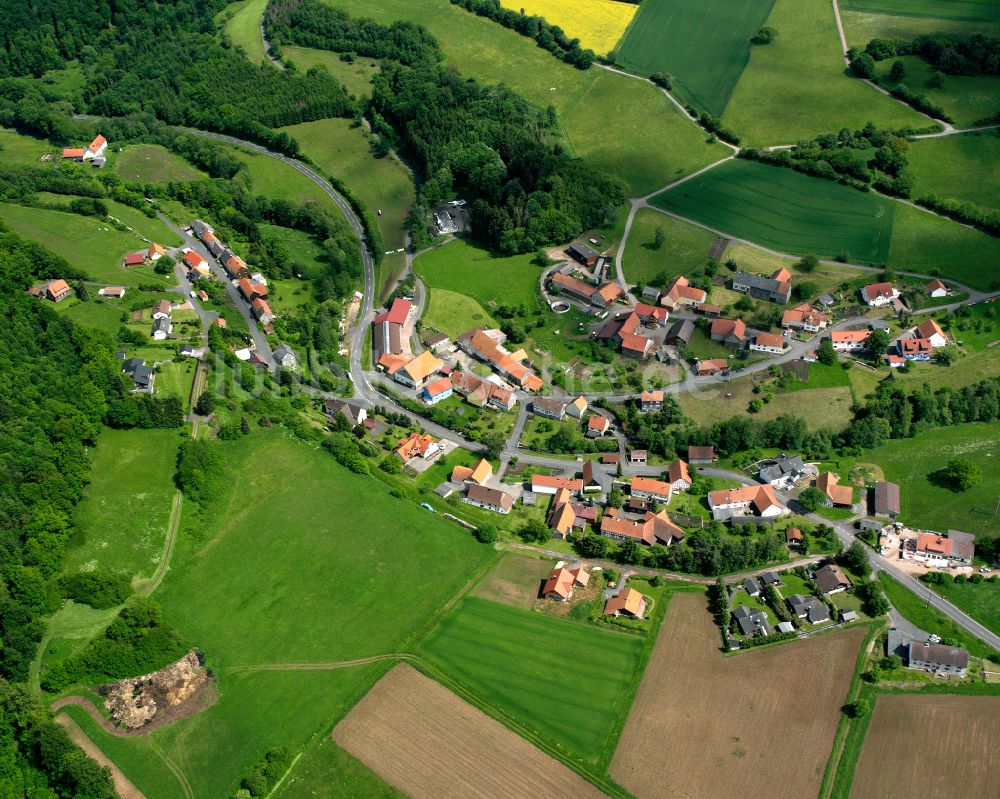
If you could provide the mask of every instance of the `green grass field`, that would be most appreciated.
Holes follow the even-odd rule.
[[[349,63],[340,60],[339,54],[330,51],[287,45],[282,46],[283,58],[286,62],[293,62],[301,72],[318,66],[324,68],[344,85],[350,93],[356,96],[371,95],[371,79],[378,71],[378,63],[376,59],[357,56]]]
[[[86,272],[89,280],[114,285],[133,286],[139,283],[156,283],[166,285],[165,279],[154,272],[151,266],[134,267],[126,270],[122,263],[123,254],[144,249],[147,245],[133,234],[118,231],[108,223],[95,218],[57,211],[39,209],[0,202],[0,220],[22,236],[42,244],[74,266]]]
[[[205,174],[160,145],[146,144],[127,146],[114,157],[113,169],[117,175],[125,180],[146,183],[157,183],[175,181],[195,180],[206,177]]]
[[[882,127],[897,128],[905,127],[924,128],[931,124],[926,118],[846,74],[831,4],[825,0],[777,0],[766,24],[779,32],[772,44],[754,48],[748,65],[736,86],[723,117],[725,126],[740,135],[744,144],[767,145],[790,144],[826,131],[837,131],[843,127],[862,128],[870,119]]]
[[[23,135],[11,130],[0,130],[0,160],[9,163],[28,164],[34,166],[39,165],[39,159],[46,154],[56,154],[60,151],[46,141]]]
[[[845,9],[873,12],[895,15],[907,15],[936,18],[948,20],[964,20],[987,21],[1000,19],[1000,4],[995,0],[843,0],[842,4]]]
[[[325,736],[308,749],[281,787],[274,795],[274,799],[327,799],[331,797],[342,797],[346,799],[406,799],[404,795],[385,782],[349,753],[337,745],[329,736]]]
[[[56,306],[56,310],[79,324],[85,325],[99,329],[114,337],[121,325],[121,314],[131,296],[126,292],[126,304],[119,300],[96,297],[86,302],[79,302],[75,298],[65,300]]]
[[[87,498],[77,506],[76,519],[77,538],[66,559],[67,569],[99,567],[140,579],[152,576],[160,562],[175,494],[173,479],[177,449],[180,439],[176,431],[160,430],[108,430],[102,432],[92,452],[91,482],[87,490]]]
[[[1000,175],[995,167],[1000,161],[1000,136],[993,134],[968,134],[916,141],[912,143],[908,158],[915,180],[913,195],[918,197],[930,194],[972,202],[986,208],[1000,208]]]
[[[149,217],[137,209],[114,200],[105,198],[101,200],[108,207],[109,215],[146,238],[153,240],[167,247],[174,247],[179,246],[183,243],[182,239],[157,217]],[[73,195],[65,195],[46,192],[38,192],[36,196],[40,202],[64,205],[77,198]],[[142,240],[136,240],[133,250],[137,251],[145,249],[148,245]]]
[[[420,646],[419,652],[457,681],[523,725],[544,736],[575,757],[595,764],[608,746],[618,718],[627,711],[628,685],[639,677],[636,670],[644,641],[640,637],[606,631],[594,626],[540,614],[469,596],[441,621]]]
[[[222,25],[225,33],[235,46],[242,47],[250,60],[256,63],[266,62],[260,25],[263,14],[269,0],[239,0],[228,6],[216,16],[216,23]]]
[[[984,582],[977,585],[967,582],[962,584],[952,583],[944,583],[934,586],[934,590],[966,612],[993,632],[1000,633],[1000,584]]]
[[[161,396],[172,395],[179,397],[186,407],[190,394],[195,368],[195,361],[190,358],[179,362],[171,361],[161,364],[155,379],[156,393]]]
[[[628,282],[641,288],[664,272],[671,278],[680,275],[689,276],[707,262],[709,252],[717,236],[701,228],[645,208],[636,213],[626,244],[621,267]],[[662,226],[667,241],[658,249],[654,247],[655,231]]]
[[[302,149],[324,172],[340,179],[361,199],[378,225],[383,237],[386,250],[394,250],[405,244],[405,218],[414,200],[414,188],[406,168],[392,157],[377,159],[372,156],[368,140],[362,127],[352,128],[350,119],[327,119],[291,126],[283,129],[298,141]],[[383,216],[377,216],[377,210],[383,210]]]
[[[915,91],[925,95],[946,110],[953,117],[957,127],[972,127],[994,117],[1000,110],[1000,76],[967,76],[943,75],[941,88],[933,88],[928,84],[937,71],[930,63],[917,56],[906,56],[883,60],[876,65],[878,83],[889,90],[897,84],[888,77],[895,61],[903,63],[906,70],[902,83]]]
[[[724,232],[781,251],[797,254],[812,252],[822,256],[834,256],[845,251],[854,260],[880,263],[888,258],[895,202],[888,199],[860,192],[843,185],[760,163],[739,159],[725,164],[654,198],[653,204]]]
[[[249,151],[234,145],[222,144],[246,165],[246,173],[251,177],[253,193],[269,197],[296,201],[301,203],[310,202],[334,205],[330,199],[321,188],[296,170],[276,159],[263,154]]]
[[[849,10],[847,6],[841,3],[841,16],[849,46],[857,46],[862,47],[873,38],[890,38],[910,40],[921,34],[938,33],[965,35],[976,33],[995,35],[1000,32],[1000,18],[993,21],[957,20],[946,20],[937,18],[896,15]]]
[[[750,57],[750,39],[764,23],[771,11],[775,0],[752,0],[735,6],[725,0],[703,0],[699,3],[680,0],[645,0],[617,49],[618,63],[629,69],[646,74],[666,71],[674,76],[673,91],[682,99],[717,116],[721,115],[738,80]]]
[[[475,300],[465,294],[436,288],[429,291],[428,307],[422,317],[423,324],[445,333],[454,338],[476,326],[497,327],[497,322]]]
[[[843,386],[810,389],[777,395],[752,417],[759,421],[767,421],[785,414],[792,414],[804,418],[809,429],[831,428],[835,430],[842,430],[852,418],[851,410],[852,396],[850,388]],[[757,395],[753,394],[751,381],[747,379],[737,379],[716,389],[700,392],[697,398],[689,393],[680,394],[677,398],[684,415],[700,425],[709,426],[736,416],[745,415],[749,404]]]
[[[657,89],[645,83],[600,69],[580,71],[553,58],[531,40],[451,4],[448,0],[381,0],[376,5],[367,0],[330,0],[331,5],[343,8],[356,16],[371,17],[385,24],[401,18],[424,25],[439,42],[448,62],[458,67],[464,75],[489,83],[504,82],[540,109],[552,105],[557,109],[569,148],[595,168],[622,179],[630,195],[643,195],[726,154],[721,145],[706,145],[704,134],[683,117]]]

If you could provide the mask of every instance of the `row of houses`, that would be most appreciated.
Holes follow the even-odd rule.
[[[525,363],[528,359],[527,353],[522,348],[512,352],[505,347],[507,336],[502,330],[477,327],[459,336],[457,342],[460,349],[471,357],[486,364],[503,379],[527,392],[534,393],[542,388],[542,379]]]
[[[549,280],[550,288],[557,293],[571,297],[600,309],[608,308],[623,295],[624,291],[620,285],[615,282],[607,282],[600,284],[589,283],[561,270],[555,270],[551,275]]]

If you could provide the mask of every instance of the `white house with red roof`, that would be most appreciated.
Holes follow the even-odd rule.
[[[948,345],[948,339],[945,333],[938,323],[933,319],[928,318],[912,329],[909,332],[911,338],[924,339],[928,340],[933,348],[939,348]]]
[[[925,288],[929,297],[934,298],[939,298],[946,297],[948,294],[947,286],[940,279],[934,279],[927,284]]]
[[[860,291],[863,302],[870,307],[879,307],[890,304],[900,296],[900,292],[890,282],[880,282],[866,285],[862,287]]]

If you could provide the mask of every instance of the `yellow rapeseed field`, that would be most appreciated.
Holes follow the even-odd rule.
[[[543,17],[550,23],[559,26],[572,38],[579,38],[582,46],[593,50],[600,55],[606,54],[615,48],[638,9],[638,5],[614,0],[501,0],[501,4],[516,11],[524,10],[525,14]]]

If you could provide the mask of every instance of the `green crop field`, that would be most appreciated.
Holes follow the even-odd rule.
[[[371,80],[378,71],[378,60],[355,55],[353,61],[349,63],[341,60],[339,54],[330,51],[287,45],[282,46],[283,58],[286,62],[292,62],[301,72],[316,67],[324,68],[344,85],[348,91],[358,97],[371,94]]]
[[[176,491],[173,480],[177,447],[180,440],[177,431],[159,430],[109,430],[101,433],[92,452],[91,482],[87,489],[87,497],[77,508],[76,528],[78,537],[65,560],[68,569],[98,566],[139,579],[152,577],[161,558]]]
[[[639,210],[634,217],[620,267],[631,284],[642,287],[664,273],[671,279],[679,275],[689,276],[706,262],[716,235],[694,225],[669,217],[654,210],[645,208]],[[659,248],[655,248],[654,243],[657,228],[663,228],[666,242]]]
[[[1000,4],[995,0],[842,0],[843,9],[882,13],[892,15],[907,15],[929,17],[950,20],[980,20],[984,21],[1000,19]]]
[[[466,597],[428,636],[418,649],[426,658],[474,693],[531,730],[540,733],[574,756],[595,764],[608,746],[618,718],[624,717],[630,697],[629,684],[640,677],[636,672],[644,640],[640,637],[603,630],[595,626],[544,615],[473,597]],[[566,659],[568,652],[573,653],[570,664]]]
[[[996,168],[1000,161],[1000,137],[993,133],[959,135],[913,142],[908,157],[915,181],[913,195],[918,197],[930,194],[972,202],[986,208],[1000,208],[1000,172]]]
[[[231,4],[216,16],[216,23],[222,25],[225,33],[235,46],[242,47],[251,61],[257,63],[266,62],[260,25],[263,14],[269,0],[240,0]]]
[[[930,63],[917,56],[904,57],[887,59],[877,63],[876,68],[878,83],[889,90],[897,85],[888,78],[895,61],[902,62],[906,71],[902,82],[911,89],[925,95],[931,100],[944,108],[953,118],[957,127],[974,127],[987,121],[1000,112],[1000,76],[976,76],[942,75],[940,89],[928,85],[937,71]]]
[[[46,141],[23,135],[11,130],[0,130],[0,161],[8,163],[16,163],[38,165],[40,157],[46,154],[58,154],[59,150]]]
[[[115,156],[113,166],[115,174],[126,180],[147,183],[158,183],[172,181],[196,180],[208,176],[160,145],[146,144],[128,146]]]
[[[736,159],[653,198],[654,205],[727,233],[781,251],[797,254],[813,252],[822,256],[834,256],[847,252],[851,259],[877,263],[887,260],[892,230],[894,201],[863,193],[843,185],[757,162]]]
[[[496,327],[497,323],[482,307],[477,301],[467,295],[443,289],[435,288],[429,291],[428,306],[422,317],[423,324],[445,333],[453,338],[458,336],[474,327]]]
[[[376,221],[382,234],[386,250],[397,249],[405,244],[405,218],[414,200],[414,188],[407,169],[392,157],[377,159],[373,157],[363,127],[351,127],[351,121],[343,119],[327,119],[287,127],[283,129],[298,141],[303,151],[320,167],[321,171],[342,180],[367,207],[372,219]],[[379,209],[384,213],[380,218],[376,213]]]
[[[489,83],[505,83],[539,108],[554,106],[559,114],[569,148],[592,166],[623,180],[630,195],[644,195],[726,154],[722,145],[706,145],[705,135],[680,114],[659,91],[647,83],[600,69],[580,71],[555,59],[529,39],[442,0],[381,0],[376,5],[367,0],[328,0],[356,16],[373,18],[382,23],[405,19],[425,26],[440,44],[448,62],[458,67],[464,75]]]
[[[779,32],[771,44],[754,48],[748,65],[738,83],[723,116],[725,126],[739,134],[746,144],[767,146],[793,143],[826,131],[837,131],[843,127],[862,128],[869,120],[888,128],[924,128],[931,124],[925,117],[846,74],[844,61],[831,4],[826,0],[777,0],[766,24]]]
[[[725,0],[645,0],[617,49],[618,61],[624,67],[646,74],[665,72],[674,75],[673,91],[682,99],[717,116],[721,115],[738,80],[750,57],[750,39],[764,23],[771,11],[775,0],[750,0],[735,6]]]
[[[134,267],[126,270],[121,261],[125,253],[141,250],[148,246],[140,239],[130,233],[118,231],[107,222],[66,212],[39,209],[0,202],[0,220],[22,236],[42,244],[74,266],[86,272],[90,280],[113,285],[133,286],[139,283],[156,283],[166,285],[164,278],[154,272],[151,266]]]

